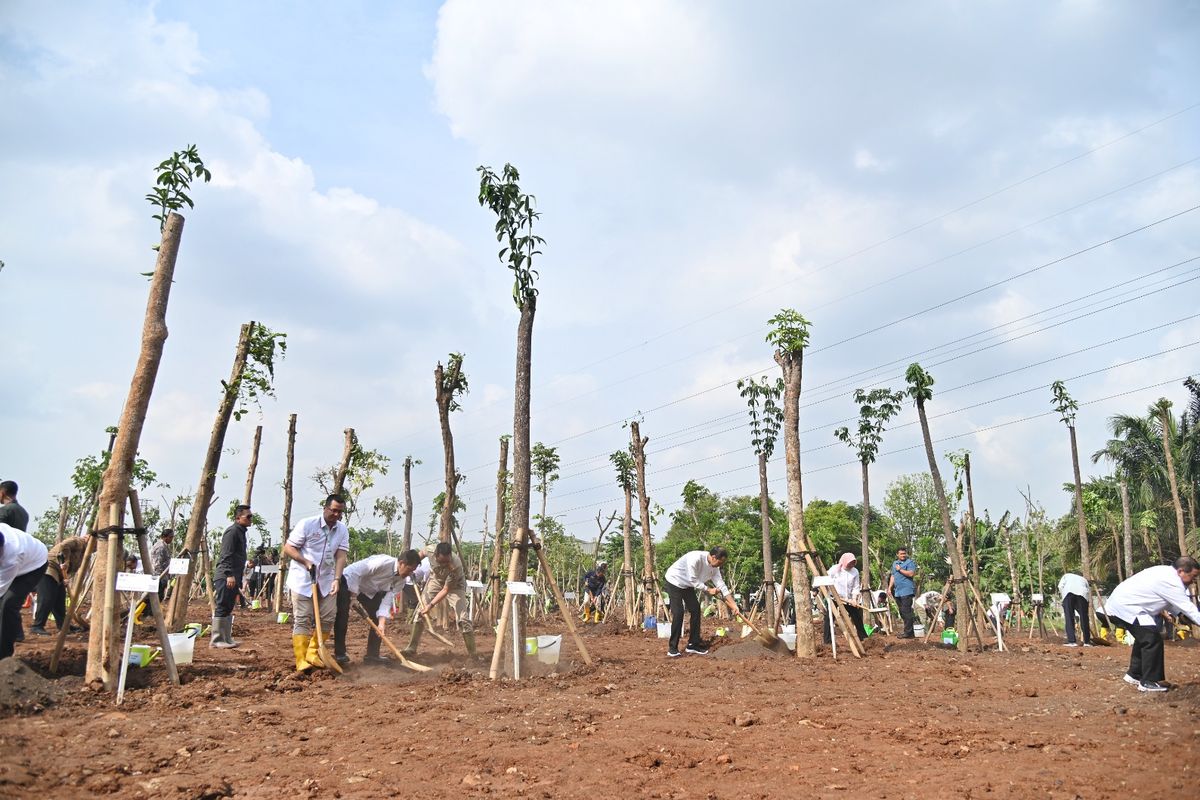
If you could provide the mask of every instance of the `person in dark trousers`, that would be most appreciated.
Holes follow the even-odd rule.
[[[584,586],[583,618],[584,622],[600,623],[601,619],[601,610],[602,598],[606,585],[606,574],[607,566],[605,561],[599,561],[594,570],[586,573],[583,580]]]
[[[689,617],[689,639],[685,651],[691,654],[706,655],[709,651],[700,638],[701,612],[696,590],[702,590],[715,597],[719,595],[737,619],[741,619],[741,612],[721,576],[720,567],[727,561],[728,553],[724,547],[717,546],[706,552],[702,550],[688,552],[671,565],[665,573],[665,587],[670,599],[671,623],[668,656],[673,658],[681,655],[678,647],[682,633],[685,610]],[[706,584],[710,582],[714,585],[711,589]]]
[[[37,587],[37,606],[30,632],[36,635],[43,636],[49,635],[45,628],[46,623],[52,613],[59,630],[69,622],[66,613],[66,591],[70,578],[81,568],[84,554],[87,544],[87,537],[71,537],[62,541],[49,550],[46,569]]]
[[[150,572],[159,576],[159,588],[158,593],[160,602],[165,600],[167,596],[167,590],[170,578],[169,571],[170,561],[172,557],[172,545],[174,537],[174,530],[170,528],[165,528],[160,535],[160,540],[153,545],[150,552],[151,566]]]
[[[915,583],[914,578],[917,568],[916,562],[909,558],[906,548],[898,548],[896,559],[893,563],[889,580],[889,590],[895,599],[902,619],[904,623],[904,632],[896,638],[908,639],[915,638],[913,604],[915,596]]]
[[[5,523],[0,523],[0,659],[7,658],[13,654],[16,635],[20,628],[20,611],[27,597],[34,589],[45,572],[48,554],[44,544],[23,531]]]
[[[1077,647],[1079,643],[1076,639],[1076,615],[1078,615],[1083,646],[1091,646],[1090,626],[1089,587],[1085,577],[1074,573],[1064,573],[1057,586],[1061,596],[1065,623],[1066,647]]]
[[[232,648],[240,645],[232,637],[232,611],[241,592],[247,553],[247,530],[252,518],[251,508],[246,505],[237,505],[234,511],[234,522],[223,534],[219,559],[216,566],[214,584],[216,592],[210,647]]]
[[[18,485],[13,480],[0,481],[0,523],[7,524],[21,531],[28,531],[29,514],[17,501]]]
[[[1170,688],[1165,682],[1164,646],[1158,627],[1158,617],[1163,611],[1170,610],[1186,616],[1196,624],[1200,624],[1200,611],[1189,597],[1187,588],[1200,574],[1200,564],[1192,557],[1182,556],[1171,565],[1153,566],[1131,576],[1116,587],[1105,604],[1107,615],[1112,623],[1130,632],[1134,638],[1129,667],[1124,677],[1125,682],[1136,686],[1142,692],[1166,692]]]
[[[410,549],[397,558],[384,554],[374,555],[347,565],[340,580],[339,590],[336,594],[337,612],[334,625],[335,657],[339,663],[347,663],[346,640],[352,600],[357,599],[367,613],[375,618],[379,631],[385,631],[387,619],[391,616],[394,595],[403,590],[406,580],[416,569],[422,560],[416,549]],[[369,629],[364,664],[380,664],[388,661],[387,657],[380,655],[381,640],[373,629]]]

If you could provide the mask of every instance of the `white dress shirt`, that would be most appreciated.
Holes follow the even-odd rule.
[[[720,569],[709,564],[707,551],[697,550],[688,553],[681,557],[668,568],[665,574],[665,580],[677,587],[686,588],[704,589],[707,582],[712,582],[722,595],[727,597],[730,593],[722,578]]]
[[[429,556],[425,556],[418,566],[410,576],[406,579],[405,583],[409,585],[419,584],[424,585],[428,580],[432,572],[432,567]]]
[[[1073,594],[1085,599],[1089,598],[1090,592],[1086,579],[1080,575],[1073,573],[1065,573],[1060,579],[1058,585],[1058,589],[1060,596],[1064,597],[1068,594]]]
[[[398,559],[382,553],[360,560],[349,565],[344,569],[343,576],[346,580],[347,586],[352,593],[373,596],[381,592],[385,593],[378,608],[377,617],[384,619],[390,618],[394,594],[404,585],[404,579],[396,574]]]
[[[48,559],[48,550],[43,543],[27,533],[5,523],[0,523],[0,531],[3,535],[4,543],[0,551],[0,596],[8,591],[15,579],[46,564]]]
[[[1130,577],[1116,587],[1105,604],[1105,612],[1110,616],[1125,621],[1151,626],[1156,624],[1155,617],[1162,611],[1170,608],[1187,616],[1196,623],[1200,625],[1200,612],[1192,602],[1178,573],[1172,566],[1162,565],[1148,568]]]
[[[339,521],[331,527],[325,524],[323,514],[299,521],[289,536],[287,542],[298,549],[303,556],[317,565],[317,576],[321,594],[326,596],[330,594],[334,580],[335,570],[335,556],[338,551],[349,551],[349,534],[346,525]],[[312,582],[307,569],[301,561],[293,560],[289,567],[287,585],[289,590],[306,597],[312,597]]]

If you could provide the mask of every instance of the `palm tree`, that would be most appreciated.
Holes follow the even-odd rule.
[[[1129,455],[1125,450],[1123,441],[1111,438],[1104,447],[1091,455],[1092,463],[1097,463],[1102,459],[1106,459],[1113,465],[1121,500],[1123,524],[1123,549],[1124,572],[1127,577],[1133,574],[1132,538],[1132,515],[1129,491],[1129,477],[1132,465],[1127,462]]]
[[[1187,554],[1186,530],[1173,453],[1173,434],[1176,427],[1170,411],[1172,404],[1167,398],[1162,398],[1150,409],[1151,415],[1157,414],[1171,498],[1175,513],[1179,552],[1180,557]]]

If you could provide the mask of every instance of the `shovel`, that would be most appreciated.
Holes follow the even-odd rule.
[[[318,645],[318,650],[322,661],[325,666],[336,671],[337,673],[342,674],[343,670],[336,660],[328,653],[323,636],[321,624],[321,616],[319,606],[319,596],[320,592],[318,583],[314,580],[312,586],[312,597],[314,613],[315,629]]]
[[[444,636],[435,630],[433,621],[429,616],[429,610],[425,605],[422,597],[420,593],[417,594],[418,606],[418,612],[425,621],[426,628],[432,636],[452,649],[454,648],[454,644]]]
[[[755,639],[763,646],[773,651],[786,654],[791,652],[785,643],[779,639],[773,631],[761,629],[748,620],[746,617],[742,616],[741,621],[751,629],[755,634]]]
[[[405,657],[384,634],[359,602],[356,598],[352,603],[352,607],[370,626],[383,643],[389,648],[401,666],[419,672],[428,672],[432,668],[413,662]]]

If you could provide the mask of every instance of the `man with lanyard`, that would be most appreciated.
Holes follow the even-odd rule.
[[[1169,609],[1186,616],[1196,624],[1200,624],[1200,612],[1189,597],[1187,588],[1200,574],[1200,565],[1193,557],[1181,556],[1173,564],[1150,567],[1128,578],[1116,587],[1105,604],[1107,615],[1113,623],[1127,630],[1134,638],[1129,667],[1123,679],[1144,692],[1166,692],[1170,688],[1165,682],[1164,645],[1159,629],[1157,616]]]
[[[893,563],[889,580],[889,589],[895,598],[904,624],[904,632],[896,638],[909,639],[915,638],[913,605],[915,593],[915,583],[914,578],[917,567],[916,562],[909,558],[906,548],[898,548],[896,559]]]
[[[742,615],[721,576],[720,568],[728,558],[727,549],[717,546],[708,551],[698,550],[687,553],[671,565],[665,573],[665,587],[670,599],[670,608],[672,620],[668,656],[673,658],[682,655],[677,648],[681,637],[685,609],[689,615],[689,638],[685,652],[705,656],[709,651],[700,638],[701,612],[696,590],[702,590],[715,597],[720,596],[736,618],[741,619]],[[707,586],[708,581],[713,583],[713,589]]]
[[[598,624],[601,620],[601,614],[600,609],[602,596],[606,586],[606,562],[600,560],[594,570],[587,572],[584,577],[584,588],[585,596],[583,606],[583,622],[591,621]]]
[[[431,568],[431,576],[424,590],[427,614],[418,616],[414,623],[409,642],[403,652],[406,657],[416,654],[419,641],[426,624],[432,624],[428,615],[438,604],[447,599],[453,610],[470,659],[476,659],[475,639],[472,622],[468,613],[468,592],[463,565],[459,557],[455,554],[449,542],[440,542],[435,548]]]
[[[293,604],[293,651],[297,670],[303,672],[323,666],[319,650],[319,643],[314,635],[315,623],[313,594],[315,581],[323,631],[333,630],[337,606],[330,600],[337,592],[346,564],[349,547],[349,534],[346,526],[341,520],[346,506],[341,495],[331,494],[326,500],[321,514],[298,522],[284,545],[284,551],[291,560],[287,581]]]
[[[404,583],[421,562],[417,551],[409,549],[398,558],[384,554],[374,555],[348,565],[344,571],[337,595],[335,630],[335,657],[341,664],[349,660],[346,650],[346,636],[349,620],[351,604],[356,598],[367,613],[375,617],[380,631],[385,631],[387,619],[391,617],[394,595],[403,590]],[[374,629],[369,629],[366,652],[363,662],[367,664],[385,663],[388,659],[379,653],[381,641]]]
[[[210,647],[223,648],[233,648],[240,645],[232,637],[232,612],[241,592],[246,561],[246,534],[252,519],[251,507],[245,504],[234,507],[234,523],[227,528],[222,537],[220,552],[214,575],[215,607],[213,614]]]

